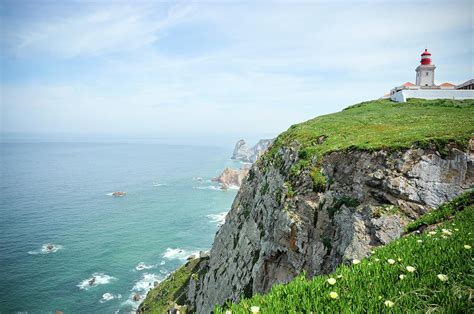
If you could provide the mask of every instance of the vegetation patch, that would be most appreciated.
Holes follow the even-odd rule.
[[[198,273],[199,263],[208,258],[196,258],[189,261],[174,272],[166,279],[153,289],[149,291],[144,301],[140,306],[139,311],[146,313],[166,313],[168,309],[170,309],[174,303],[184,304],[186,298],[185,291],[190,279],[197,280],[198,278]]]
[[[315,157],[319,160],[326,154],[336,151],[357,150],[372,151],[382,149],[393,150],[406,149],[412,146],[421,147],[436,147],[441,154],[447,154],[447,144],[453,145],[462,149],[466,148],[469,140],[474,132],[474,100],[452,100],[440,99],[432,100],[410,99],[405,103],[396,103],[386,99],[361,103],[347,108],[341,112],[320,116],[305,122],[291,126],[288,130],[277,137],[268,151],[260,160],[278,160],[278,151],[283,147],[288,146],[296,141],[299,143],[299,161],[291,168],[291,176],[298,175],[303,169],[316,167],[309,162]],[[315,170],[314,172],[315,186],[319,189],[326,186]],[[323,133],[325,138],[320,140]]]
[[[444,221],[448,219],[452,216],[458,211],[463,210],[467,206],[474,203],[474,191],[470,191],[453,200],[440,206],[440,207],[425,214],[413,222],[409,223],[405,228],[405,232],[410,232],[418,229],[423,226],[429,225]]]
[[[322,172],[322,168],[316,167],[311,170],[311,175],[313,182],[313,190],[316,192],[324,192],[326,189],[327,182],[325,177]]]
[[[286,189],[287,190],[286,195],[287,198],[293,198],[295,194],[295,193],[290,182],[286,182],[285,181],[284,186]]]
[[[401,209],[393,205],[389,204],[390,205],[385,205],[376,207],[373,212],[372,214],[373,218],[379,218],[383,216],[384,215],[397,215],[401,214]]]
[[[263,195],[265,195],[268,190],[269,186],[269,183],[266,181],[265,181],[260,190],[260,194]]]
[[[233,313],[249,313],[251,306],[258,306],[261,314],[270,313],[423,313],[429,312],[450,313],[470,313],[474,306],[472,296],[474,292],[474,270],[472,266],[473,259],[474,207],[472,200],[472,193],[468,193],[434,210],[429,219],[424,216],[420,218],[421,223],[440,224],[432,231],[419,234],[411,234],[374,251],[371,256],[359,262],[355,260],[349,265],[340,265],[333,274],[308,279],[302,274],[286,285],[275,285],[267,295],[258,294],[241,300],[238,304],[227,303],[225,307],[216,307],[215,313],[224,313],[227,308]],[[452,210],[448,214],[448,206]],[[447,220],[448,216],[454,219]]]

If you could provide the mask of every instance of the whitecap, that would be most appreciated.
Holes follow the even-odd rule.
[[[183,249],[178,248],[174,249],[170,248],[167,248],[165,252],[163,253],[163,257],[169,260],[178,259],[182,260],[186,260],[189,256],[198,257],[199,255],[199,251],[191,252],[188,251]]]
[[[149,290],[154,287],[155,282],[160,282],[162,281],[162,277],[153,273],[145,273],[140,280],[136,282],[132,289],[132,291],[141,292],[145,292],[145,295],[148,290]]]
[[[208,214],[207,216],[210,220],[211,223],[216,223],[218,227],[219,226],[223,224],[224,224],[227,213],[228,212],[220,212],[222,213],[214,214]]]
[[[87,290],[92,287],[94,287],[100,285],[108,284],[108,283],[117,278],[101,273],[94,273],[91,277],[86,279],[82,281],[77,285],[80,289]]]
[[[100,303],[104,303],[111,300],[116,299],[120,299],[122,298],[121,294],[114,295],[108,292],[103,294],[101,299],[100,302]]]
[[[203,186],[193,187],[194,189],[205,190],[211,190],[222,191],[224,190],[220,187],[222,186],[211,185],[209,186]]]
[[[161,267],[163,264],[164,266],[166,262],[164,260],[160,262]]]
[[[193,180],[201,182],[202,180],[203,182],[203,178],[198,176],[199,177],[193,177]]]
[[[171,248],[167,248],[165,252],[163,253],[163,257],[169,260],[176,259],[186,259],[188,256],[186,251],[182,249],[178,248],[173,249]]]
[[[139,271],[141,271],[142,270],[154,268],[157,265],[146,265],[145,263],[141,262],[134,268]]]
[[[239,190],[240,187],[236,185],[229,185],[227,188],[227,189],[232,190]]]
[[[41,254],[45,254],[54,253],[61,249],[63,249],[63,246],[50,243],[47,243],[42,245],[41,249],[33,251],[29,251],[28,254],[33,255]]]
[[[153,186],[155,187],[159,187],[168,185],[165,183],[155,183],[154,181]]]

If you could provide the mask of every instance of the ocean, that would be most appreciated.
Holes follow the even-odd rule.
[[[186,262],[187,257],[200,251],[209,249],[219,225],[223,220],[236,194],[236,190],[223,191],[210,179],[217,176],[226,166],[239,167],[239,163],[229,159],[232,152],[230,148],[142,143],[72,143],[47,142],[41,143],[1,143],[0,250],[0,312],[26,311],[43,313],[61,311],[65,313],[92,312],[98,313],[131,312],[140,303],[131,299],[137,293],[143,298],[149,288]],[[110,194],[115,191],[126,191],[125,197],[115,197]],[[94,277],[93,285],[88,283]]]

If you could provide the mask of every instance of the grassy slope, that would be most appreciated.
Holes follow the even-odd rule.
[[[474,246],[474,191],[442,206],[419,219],[421,224],[443,222],[435,227],[436,234],[424,233],[420,234],[414,233],[376,250],[373,254],[356,265],[340,265],[334,274],[323,276],[318,276],[308,280],[302,275],[286,285],[276,285],[266,296],[256,295],[239,303],[230,305],[231,313],[249,313],[250,306],[260,306],[260,313],[322,313],[367,312],[371,313],[390,312],[398,313],[417,312],[424,313],[433,310],[446,313],[472,313],[474,309],[472,297],[474,293],[474,251],[465,245]],[[445,283],[437,277],[438,273],[447,275],[448,279]],[[330,278],[336,278],[336,283],[332,286],[326,281]],[[330,292],[336,292],[339,298],[333,299],[329,296]],[[416,272],[408,272],[407,266],[416,267]],[[393,307],[385,306],[386,300],[394,303]],[[397,261],[392,265],[387,263],[388,258]],[[215,313],[223,313],[222,308],[217,308]],[[443,233],[442,229],[448,229],[448,233]],[[399,275],[404,275],[405,279],[400,279]],[[406,227],[411,229],[416,225]]]
[[[184,265],[179,268],[155,288],[149,291],[145,299],[140,307],[147,313],[166,313],[172,306],[176,302],[183,305],[183,302],[177,302],[183,297],[182,290],[190,279],[192,281],[192,275],[197,272],[196,269],[200,260],[196,258],[189,261]]]
[[[410,99],[405,103],[395,103],[388,100],[378,100],[366,102],[349,107],[340,112],[317,117],[306,122],[291,126],[288,130],[280,135],[264,158],[272,158],[280,147],[287,145],[296,140],[301,144],[300,156],[303,160],[301,166],[315,155],[321,156],[329,152],[354,148],[366,150],[373,150],[383,148],[399,149],[409,147],[414,144],[422,146],[430,142],[443,144],[449,141],[454,141],[464,147],[468,139],[474,136],[474,100],[432,100]],[[322,144],[318,144],[319,136],[327,136]]]

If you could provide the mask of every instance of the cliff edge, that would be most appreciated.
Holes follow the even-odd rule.
[[[325,115],[291,127],[276,139],[265,154],[253,165],[243,182],[224,223],[217,232],[209,257],[198,261],[199,276],[188,279],[182,288],[186,295],[180,298],[180,304],[185,304],[188,310],[200,313],[210,313],[216,304],[221,305],[228,301],[237,302],[242,296],[249,297],[256,293],[267,293],[274,284],[289,282],[304,271],[308,277],[334,272],[337,265],[367,256],[374,247],[384,245],[399,238],[403,232],[403,226],[435,207],[474,187],[474,101],[434,100],[414,100],[401,104],[380,100],[358,104],[335,114]],[[139,307],[140,312],[153,311],[153,301],[148,299]]]

